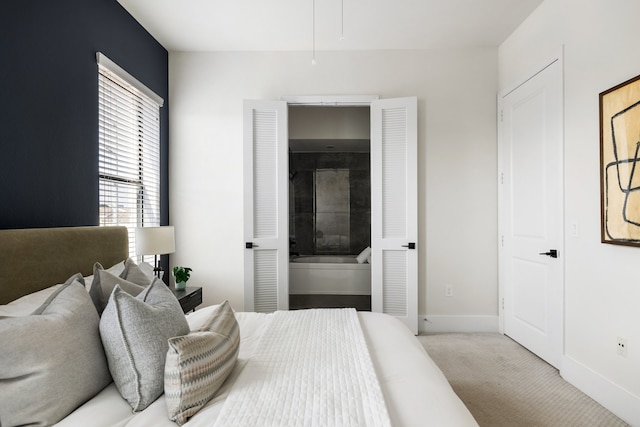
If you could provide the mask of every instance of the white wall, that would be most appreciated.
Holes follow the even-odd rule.
[[[419,227],[420,233],[419,314],[448,316],[497,316],[496,175],[496,143],[495,96],[497,88],[497,48],[445,51],[400,51],[318,52],[316,66],[310,65],[310,52],[254,52],[170,53],[170,218],[176,229],[177,249],[170,262],[194,268],[191,283],[204,286],[204,303],[211,304],[228,298],[235,309],[243,309],[243,298],[242,107],[242,99],[276,99],[288,95],[326,95],[377,94],[382,98],[419,96]],[[445,298],[445,284],[453,285],[454,296]]]
[[[565,292],[565,357],[561,374],[634,425],[640,425],[640,282],[640,248],[600,244],[599,106],[598,93],[640,74],[640,56],[638,52],[640,4],[637,0],[546,0],[499,48],[499,87],[501,91],[510,88],[564,46],[565,118],[565,261],[566,269]],[[628,358],[616,355],[617,336],[626,338],[628,343]],[[579,237],[569,235],[572,224],[578,224]]]

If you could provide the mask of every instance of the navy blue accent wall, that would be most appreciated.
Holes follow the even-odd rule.
[[[168,52],[115,0],[4,0],[0,13],[0,229],[94,225],[98,224],[98,86],[96,51],[102,52],[165,100],[165,104],[161,109],[161,224],[168,224]]]

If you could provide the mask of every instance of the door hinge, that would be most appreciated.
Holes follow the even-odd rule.
[[[504,310],[504,299],[503,297],[501,303],[502,301],[502,310]]]
[[[503,122],[503,110],[500,110],[500,122]]]
[[[501,246],[504,247],[504,235],[501,235]]]
[[[504,184],[504,172],[501,172],[500,177],[500,184]]]

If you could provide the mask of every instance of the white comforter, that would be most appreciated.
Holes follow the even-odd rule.
[[[364,312],[359,312],[358,316],[383,395],[392,425],[397,427],[422,426],[454,427],[478,426],[464,405],[455,394],[439,369],[426,353],[421,345],[404,325],[394,318],[383,314]],[[115,426],[138,427],[176,427],[168,418],[164,395],[142,412],[133,414],[129,405],[120,397],[113,383],[57,425],[61,427],[79,426],[108,427]],[[191,427],[212,427],[218,418],[231,384],[236,380],[256,348],[256,344],[273,318],[274,314],[236,313],[241,332],[241,344],[238,362],[233,372],[219,393],[184,426]],[[208,318],[212,307],[207,307],[189,315],[188,319],[191,329],[196,329]]]
[[[313,310],[281,311],[274,313],[268,329],[260,341],[258,351],[247,363],[244,369],[233,385],[215,427],[253,427],[259,424],[266,427],[297,426],[321,427],[326,426],[351,427],[367,426],[372,427],[391,427],[384,399],[369,354],[355,309],[335,309],[331,310]]]

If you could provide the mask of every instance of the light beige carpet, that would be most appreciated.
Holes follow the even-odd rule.
[[[506,336],[498,334],[432,334],[417,337],[446,376],[455,391],[481,426],[494,427],[546,426],[555,427],[628,426],[624,422],[586,395],[560,377],[557,370]]]

